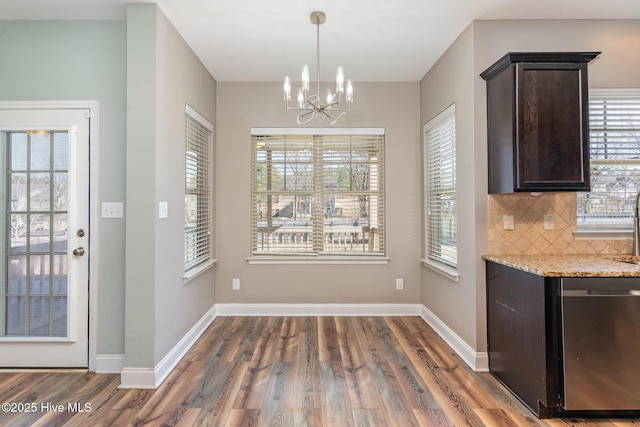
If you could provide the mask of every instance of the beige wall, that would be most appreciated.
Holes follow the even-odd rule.
[[[484,272],[482,263],[478,258],[476,245],[484,240],[476,237],[478,233],[486,232],[485,221],[486,209],[478,208],[475,195],[486,191],[485,178],[477,178],[486,176],[486,161],[480,159],[486,159],[486,148],[474,145],[473,26],[471,25],[460,35],[456,41],[429,71],[421,82],[421,126],[426,123],[454,102],[456,107],[457,186],[459,196],[457,202],[458,222],[458,270],[460,274],[459,282],[455,282],[427,268],[422,268],[422,289],[421,302],[468,344],[474,347],[478,336],[475,319],[479,316],[476,302],[480,297],[481,286]]]
[[[457,106],[458,182],[459,239],[460,255],[460,283],[451,282],[424,268],[422,275],[422,303],[436,314],[457,334],[478,352],[486,351],[485,282],[482,254],[488,252],[489,234],[486,153],[486,86],[479,74],[508,51],[603,51],[602,55],[589,66],[590,88],[640,87],[640,39],[640,25],[638,21],[540,20],[519,20],[515,21],[474,21],[463,33],[421,81],[421,120],[423,124],[455,100]]]
[[[420,299],[420,229],[421,219],[419,129],[419,96],[417,83],[356,83],[351,117],[338,123],[335,127],[382,127],[386,129],[385,154],[387,254],[391,261],[386,265],[249,265],[251,233],[251,167],[250,132],[252,127],[298,127],[293,114],[287,114],[283,103],[280,83],[244,83],[218,82],[217,89],[216,156],[216,250],[218,261],[216,267],[216,303],[417,303]],[[404,278],[404,291],[395,290],[395,278]],[[241,290],[232,291],[232,278],[240,278]],[[328,126],[326,124],[313,124],[309,127]]]

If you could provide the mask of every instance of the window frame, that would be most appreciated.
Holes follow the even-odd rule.
[[[258,159],[256,138],[299,136],[316,138],[336,136],[370,136],[382,139],[379,177],[381,181],[379,191],[384,211],[384,150],[385,128],[251,128],[251,160],[252,164],[251,193],[252,202],[250,256],[246,259],[251,264],[386,264],[389,260],[386,256],[386,249],[383,244],[382,252],[334,252],[319,250],[317,246],[310,251],[257,251],[259,214],[257,210],[258,184],[257,170]],[[312,149],[313,179],[312,188],[308,191],[309,195],[322,196],[327,192],[322,185],[324,169],[323,157],[324,151],[313,144]],[[310,215],[311,225],[316,236],[322,231],[322,227],[313,226],[313,218],[318,219],[318,208],[316,204]],[[384,213],[380,219],[382,226],[381,242],[384,242]],[[312,198],[312,204],[325,203],[317,198]],[[316,188],[319,182],[321,187]]]
[[[632,216],[620,219],[606,218],[586,220],[580,220],[580,198],[586,196],[581,193],[576,193],[576,229],[574,233],[576,238],[584,238],[625,239],[632,233],[633,227],[633,221]],[[616,100],[628,98],[640,101],[640,88],[629,88],[607,89],[593,88],[589,90],[589,100],[604,100],[609,99]],[[629,163],[627,164],[638,163],[638,161],[632,162],[619,161],[613,160],[609,162],[600,160],[598,163],[602,164],[607,163],[614,164]],[[591,153],[590,154],[590,168],[593,168]],[[598,174],[590,173],[591,180]],[[590,147],[591,145],[591,126],[589,123],[590,133]]]
[[[213,226],[213,175],[214,128],[211,123],[186,103],[185,108],[185,130],[184,163],[185,169],[184,204],[184,272],[183,279],[185,283],[212,267],[216,261],[214,257]],[[204,201],[196,207],[196,226],[188,230],[188,215],[187,196],[195,195],[199,199]],[[189,125],[190,120],[201,127],[200,131],[204,131],[205,142],[189,141]],[[204,167],[193,166],[189,167],[189,153],[196,149],[196,156],[202,153],[201,147],[205,149],[204,156]],[[187,251],[192,250],[193,246],[205,248],[196,251],[202,253],[187,261]],[[196,186],[189,186],[189,170],[193,171],[195,167]],[[187,240],[195,233],[196,235],[196,243],[190,247]]]
[[[458,247],[457,230],[457,195],[457,166],[456,113],[455,104],[452,104],[426,123],[423,127],[423,161],[424,233],[424,259],[421,260],[426,267],[456,282],[459,282],[459,268],[457,252]],[[446,156],[452,163],[451,171],[443,176],[445,181],[449,181],[449,186],[439,194],[447,194],[454,199],[455,205],[453,215],[453,219],[455,231],[455,259],[434,253],[433,233],[438,233],[438,239],[443,240],[442,233],[433,230],[432,223],[440,218],[439,222],[442,223],[443,219],[438,216],[431,216],[432,204],[431,200],[435,190],[430,179],[432,175],[430,155],[433,149],[432,144],[443,142],[441,138],[435,140],[429,137],[430,131],[447,126],[452,128],[450,134],[444,138],[450,149],[449,151],[440,154],[439,158]]]

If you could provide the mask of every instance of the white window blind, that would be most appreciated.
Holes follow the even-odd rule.
[[[326,134],[322,135],[304,134],[254,134],[252,138],[253,178],[253,219],[252,246],[254,255],[293,254],[370,255],[384,255],[384,134]]]
[[[424,149],[425,205],[426,255],[428,259],[457,268],[457,221],[456,200],[457,196],[456,185],[456,148],[455,107],[452,105],[424,126]]]
[[[590,91],[589,111],[591,192],[577,194],[577,214],[578,226],[609,228],[619,226],[626,227],[631,226],[634,209],[635,194],[640,188],[640,90],[598,90],[594,89]]]
[[[185,272],[196,267],[212,258],[212,240],[211,236],[212,218],[212,200],[211,196],[212,186],[212,165],[211,161],[212,151],[213,129],[211,124],[190,108],[187,108],[185,116],[185,248],[184,252]]]

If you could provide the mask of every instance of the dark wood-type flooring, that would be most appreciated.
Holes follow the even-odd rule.
[[[572,419],[538,420],[490,375],[473,373],[420,317],[218,317],[158,390],[118,390],[119,375],[69,372],[0,373],[0,402],[21,403],[37,407],[33,412],[14,413],[0,412],[0,426],[40,425],[45,426],[125,426],[129,425],[180,426],[466,426],[640,426],[640,420],[582,420]],[[90,404],[91,412],[69,412],[68,403],[81,405]],[[41,404],[53,404],[48,411],[40,410]],[[56,405],[63,405],[63,412],[52,411]]]

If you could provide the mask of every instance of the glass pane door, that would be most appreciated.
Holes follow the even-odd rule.
[[[13,337],[68,337],[68,331],[68,225],[69,131],[36,131],[6,132],[4,184],[5,188],[4,249],[4,288],[2,292],[4,311],[1,321],[0,336]]]

